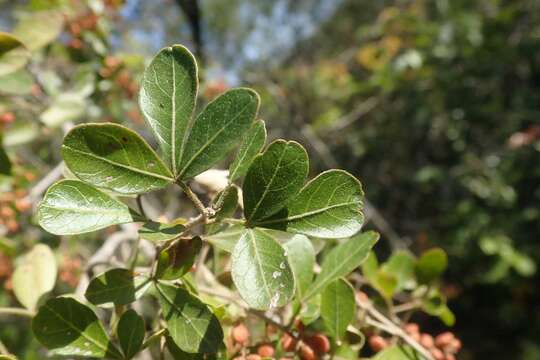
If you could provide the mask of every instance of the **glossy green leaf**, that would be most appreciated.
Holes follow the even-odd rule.
[[[438,248],[434,248],[427,251],[422,254],[418,261],[416,265],[416,275],[419,282],[426,284],[431,282],[437,279],[445,270],[447,266],[447,256],[443,249]]]
[[[171,173],[150,147],[138,134],[123,126],[111,123],[85,124],[74,127],[65,137],[62,147],[62,155],[68,168],[80,179],[91,184],[125,194],[143,193],[163,188],[174,180]]]
[[[18,37],[25,45],[29,49],[33,51],[37,50],[47,45],[56,39],[62,31],[64,23],[64,15],[59,11],[50,10],[52,11],[41,11],[24,14],[13,31],[14,35]]]
[[[294,277],[288,261],[285,249],[274,239],[258,229],[246,229],[242,236],[235,246],[232,255],[232,278],[240,294],[250,307],[263,310],[282,306],[288,303],[294,294],[295,288]]]
[[[24,305],[27,309],[34,310],[40,298],[45,294],[51,291],[54,287],[56,281],[57,271],[57,264],[53,253],[47,245],[41,244],[36,244],[18,263],[12,277],[14,293],[19,302]]]
[[[131,359],[140,351],[145,337],[145,326],[143,318],[137,314],[138,313],[131,309],[123,313],[118,323],[117,329],[118,339],[122,350],[126,359]]]
[[[160,283],[156,283],[156,287],[158,294],[163,316],[167,323],[169,333],[177,346],[182,350],[189,353],[213,353],[217,352],[223,340],[223,331],[219,322],[215,315],[211,312],[207,305],[184,289],[177,287]]]
[[[260,100],[258,95],[253,89],[239,88],[228,91],[209,103],[196,119],[186,141],[177,176],[182,179],[190,178],[210,168],[226,156],[242,139],[244,134],[251,126],[256,116]]]
[[[251,223],[255,223],[272,215],[284,207],[287,202],[298,193],[302,186],[309,169],[308,156],[304,148],[299,144],[293,141],[277,140],[270,144],[264,153],[257,156],[248,170],[243,184],[244,204],[244,213],[247,220]]]
[[[77,180],[62,180],[50,187],[38,207],[38,222],[46,231],[58,235],[69,235],[95,231],[112,225],[133,222],[133,214],[127,206],[109,195],[89,185]]]
[[[259,120],[254,123],[246,134],[237,154],[233,162],[229,168],[229,178],[231,182],[242,176],[246,173],[253,160],[259,153],[265,145],[267,134],[264,121],[263,120]]]
[[[175,344],[173,339],[168,335],[165,342],[167,349],[171,355],[174,360],[202,360],[206,359],[205,353],[188,353],[182,350]]]
[[[25,69],[21,69],[19,70],[0,77],[0,92],[16,95],[26,95],[30,93],[34,82],[32,75]]]
[[[72,298],[66,297],[59,297],[47,301],[39,310],[32,322],[32,330],[38,341],[57,355],[93,357],[102,358],[107,357],[117,359],[122,359],[123,357],[119,351],[109,340],[102,325],[93,311],[88,307]]]
[[[377,272],[374,277],[370,280],[371,284],[383,297],[387,299],[391,299],[394,295],[398,289],[398,284],[399,286],[397,274],[393,274],[386,271],[382,268],[379,268]]]
[[[177,174],[184,147],[188,134],[190,126],[198,89],[198,80],[196,60],[186,47],[179,45],[174,45],[163,49],[156,55],[145,71],[140,91],[139,104],[143,114],[153,131],[168,165],[172,170],[173,174]]]
[[[0,32],[0,77],[14,72],[24,67],[27,63],[30,57],[30,53],[21,41],[11,34],[3,32]]]
[[[344,279],[338,279],[328,284],[321,293],[321,316],[329,335],[333,337],[336,341],[342,339],[346,332],[348,326],[354,318],[355,310],[355,295],[354,290],[350,284]]]
[[[322,173],[306,184],[298,194],[288,202],[287,207],[270,218],[265,220],[256,222],[257,226],[273,227],[290,232],[294,232],[321,238],[342,238],[351,236],[357,233],[363,225],[364,217],[362,212],[364,196],[360,182],[350,174],[342,170],[330,170]]]
[[[115,268],[98,275],[91,280],[85,292],[85,296],[88,301],[95,305],[99,305],[107,303],[113,303],[117,305],[124,305],[133,302],[138,298],[137,294],[149,286],[149,279],[144,277],[136,277],[132,270],[120,268]]]
[[[238,241],[242,236],[245,230],[244,226],[240,225],[232,225],[222,231],[216,233],[204,235],[203,239],[208,242],[220,249],[228,252],[232,253],[235,246]]]
[[[147,240],[152,242],[156,242],[167,241],[175,238],[182,234],[185,230],[184,226],[180,224],[167,224],[151,221],[143,224],[143,225],[138,231],[139,235],[142,239]]]
[[[422,359],[411,347],[407,346],[401,346],[395,345],[385,349],[381,351],[371,358],[373,360],[418,360]]]
[[[321,294],[318,294],[303,302],[302,307],[298,316],[302,323],[307,326],[316,321],[320,317],[321,305]]]
[[[370,251],[379,239],[379,234],[373,231],[369,231],[354,236],[345,242],[334,247],[326,256],[321,266],[321,270],[313,284],[304,296],[305,300],[321,291],[329,284],[339,278],[346,276],[363,263],[367,258]]]
[[[315,262],[315,251],[311,242],[306,236],[300,235],[295,235],[292,239],[285,243],[284,247],[287,253],[287,257],[295,279],[297,296],[301,299],[311,284],[313,279]]]
[[[372,281],[377,275],[379,267],[378,260],[375,253],[371,250],[367,258],[363,263],[361,266],[363,274],[363,275],[368,281]]]
[[[166,251],[162,251],[160,254],[157,266],[156,275],[157,278],[168,280],[173,280],[181,277],[192,268],[195,258],[200,251],[203,243],[199,237],[194,237],[193,239],[180,241]]]

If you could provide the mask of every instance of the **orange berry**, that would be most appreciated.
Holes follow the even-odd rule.
[[[304,325],[300,320],[296,320],[295,323],[295,328],[301,333],[305,330],[305,326]]]
[[[433,337],[430,334],[424,333],[420,335],[420,341],[419,341],[422,346],[429,349],[434,348],[435,345]]]
[[[411,335],[411,334],[415,333],[419,333],[419,325],[415,323],[407,323],[404,327],[405,332]]]
[[[290,334],[286,333],[284,333],[281,339],[281,345],[284,351],[288,352],[293,351],[295,350],[297,342]]]
[[[304,340],[305,343],[312,347],[314,351],[318,354],[324,354],[329,352],[330,350],[330,342],[326,336],[322,334],[316,334],[314,335],[309,337]]]
[[[293,360],[293,358],[286,357],[282,357],[278,360]]]
[[[8,228],[9,232],[15,232],[19,229],[19,225],[16,220],[12,219],[11,219],[6,222],[6,227]]]
[[[234,341],[240,344],[244,345],[248,343],[249,339],[249,331],[247,327],[243,324],[238,324],[232,329],[231,334]]]
[[[437,348],[434,348],[430,349],[430,351],[431,354],[435,360],[445,360],[445,356],[443,352],[439,349]]]
[[[14,216],[15,214],[14,210],[11,207],[7,206],[2,206],[0,209],[0,216],[4,217],[5,218],[9,218]]]
[[[273,357],[275,352],[275,349],[269,344],[263,344],[258,347],[257,352],[261,357]]]
[[[366,293],[362,292],[363,291],[358,291],[356,294],[356,300],[361,303],[369,302],[369,298]]]
[[[299,353],[299,357],[303,360],[315,360],[316,358],[315,352],[314,351],[309,345],[303,344],[300,346]]]
[[[456,338],[453,338],[450,342],[449,344],[444,347],[444,350],[451,353],[455,353],[459,352],[462,346],[462,344],[460,340]]]
[[[388,341],[382,337],[378,335],[373,335],[369,338],[368,342],[370,346],[373,351],[378,352],[382,350],[388,346]]]
[[[456,360],[456,357],[452,354],[446,354],[445,359],[446,360]]]
[[[6,112],[0,116],[0,122],[9,123],[13,122],[15,120],[15,116],[13,112]]]
[[[20,199],[18,199],[15,201],[15,205],[16,209],[20,212],[23,212],[29,210],[32,206],[31,202],[28,200],[24,198]]]
[[[445,332],[440,334],[435,338],[435,345],[438,347],[443,348],[448,345],[450,344],[450,343],[454,338],[454,337],[453,333],[449,332]]]

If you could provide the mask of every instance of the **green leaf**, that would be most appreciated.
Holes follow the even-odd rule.
[[[40,121],[49,128],[56,128],[69,121],[76,121],[80,119],[85,115],[87,106],[86,100],[81,95],[73,93],[62,93],[57,96],[50,105],[40,116]]]
[[[302,307],[298,316],[302,323],[307,326],[314,322],[320,317],[321,303],[321,294],[317,294],[306,301],[302,303]]]
[[[198,80],[196,60],[187,48],[180,45],[175,45],[163,49],[156,55],[145,71],[140,91],[139,104],[143,114],[153,131],[165,158],[174,175],[178,173],[177,169],[180,163],[190,126],[198,89]]]
[[[274,239],[258,229],[246,229],[242,236],[235,246],[232,255],[232,278],[240,294],[250,307],[262,310],[283,306],[288,303],[294,294],[295,288],[294,277],[288,261],[285,249]]]
[[[379,353],[370,359],[374,360],[417,360],[422,359],[411,347],[407,346],[400,346],[396,345],[387,348],[379,352]]]
[[[13,31],[14,35],[18,37],[25,45],[29,50],[34,51],[39,49],[47,45],[56,39],[60,34],[63,28],[64,22],[63,14],[59,11],[40,11],[26,14],[22,16],[19,22]]]
[[[226,218],[234,216],[235,211],[238,207],[238,189],[235,185],[231,185],[217,195],[216,198],[215,205],[212,206],[216,209],[216,214],[214,217],[218,220],[222,220]]]
[[[109,340],[102,325],[93,311],[88,307],[72,298],[66,297],[59,297],[47,301],[39,310],[32,322],[32,330],[38,341],[57,355],[95,357],[99,358],[110,357],[116,359],[122,359],[123,357],[119,351]]]
[[[203,243],[199,237],[194,237],[193,239],[180,241],[166,251],[162,251],[159,256],[156,273],[156,277],[161,279],[170,280],[179,279],[192,268],[196,256],[200,251]]]
[[[233,162],[229,168],[229,178],[231,182],[244,175],[248,170],[248,169],[256,155],[261,151],[265,144],[267,135],[264,120],[259,120],[254,123],[246,134],[237,154]]]
[[[150,286],[149,279],[145,277],[136,277],[132,270],[116,268],[107,271],[93,278],[86,289],[85,296],[88,301],[95,305],[99,305],[107,303],[113,303],[116,305],[123,305],[131,303],[138,299],[142,293]]]
[[[196,119],[186,141],[177,176],[182,179],[188,179],[210,168],[222,159],[241,141],[244,134],[249,128],[255,119],[258,109],[260,100],[258,95],[254,90],[243,88],[238,88],[226,92],[207,105]]]
[[[62,180],[50,187],[38,207],[38,222],[46,231],[58,235],[69,235],[95,231],[112,225],[126,223],[135,221],[131,210],[124,204],[105,193],[96,189],[92,186],[76,180]]]
[[[315,262],[315,251],[311,242],[306,236],[300,235],[295,235],[292,239],[285,243],[284,247],[287,253],[287,257],[295,279],[296,286],[296,290],[298,298],[302,298],[304,293],[305,293],[311,284],[313,279]]]
[[[374,278],[370,279],[372,286],[378,291],[379,291],[382,296],[387,299],[391,299],[398,289],[398,279],[396,274],[389,273],[382,268],[379,268]]]
[[[216,233],[204,235],[203,239],[219,249],[232,253],[234,248],[236,244],[243,234],[245,229],[243,225],[232,225],[222,231]]]
[[[363,275],[367,280],[372,281],[376,278],[378,271],[379,267],[378,260],[375,253],[371,250],[367,258],[363,263],[361,267],[362,269]]]
[[[255,223],[272,215],[284,207],[288,200],[297,194],[303,184],[309,168],[307,153],[301,145],[293,141],[277,140],[270,144],[264,153],[257,156],[248,170],[243,184],[244,204],[244,213],[247,220],[251,223]]]
[[[416,275],[419,282],[426,284],[431,282],[437,279],[445,270],[447,266],[447,256],[443,249],[438,248],[434,248],[427,251],[422,254],[416,265]]]
[[[321,266],[321,270],[319,274],[312,285],[304,296],[304,300],[316,294],[323,289],[330,283],[342,277],[346,276],[363,263],[367,258],[371,249],[375,245],[379,238],[379,234],[373,231],[369,231],[356,235],[345,242],[333,248],[324,259]]]
[[[38,244],[33,247],[31,251],[26,254],[17,265],[13,274],[13,290],[17,299],[28,309],[34,310],[40,298],[45,294],[51,291],[54,287],[56,281],[57,271],[57,264],[53,253],[47,245],[42,244]]]
[[[19,95],[26,95],[30,93],[34,82],[32,75],[28,71],[24,69],[19,70],[0,77],[0,91],[8,94]]]
[[[310,236],[325,238],[342,238],[354,235],[361,229],[364,219],[362,211],[364,194],[360,183],[355,177],[342,170],[330,170],[322,173],[305,185],[297,196],[289,201],[286,208],[270,218],[265,220],[256,222],[258,226],[272,227],[286,231],[300,233]]]
[[[387,273],[393,275],[397,280],[397,290],[412,289],[416,285],[415,276],[415,271],[416,259],[408,252],[404,250],[399,250],[394,252],[386,262],[382,265],[381,269]]]
[[[143,318],[137,314],[138,313],[131,309],[123,313],[119,321],[117,329],[118,339],[122,350],[126,359],[132,359],[141,349],[145,335],[145,326]]]
[[[201,353],[188,353],[182,350],[175,344],[173,339],[169,336],[167,336],[166,339],[166,346],[174,360],[202,360],[206,359],[206,358],[205,354]]]
[[[16,71],[24,67],[27,63],[30,57],[30,53],[21,41],[11,34],[3,32],[0,32],[0,77]]]
[[[163,314],[168,326],[169,333],[177,346],[182,350],[189,353],[213,353],[217,352],[223,340],[223,331],[217,318],[203,302],[196,297],[192,295],[185,289],[161,283],[157,283],[156,285]]]
[[[342,339],[346,332],[348,326],[354,317],[355,311],[355,295],[354,290],[350,284],[344,279],[339,279],[328,284],[323,291],[321,295],[321,316],[328,332],[334,339],[338,340]]]
[[[167,241],[173,239],[177,237],[185,231],[185,227],[180,224],[167,224],[150,221],[145,223],[138,231],[140,237],[145,240],[153,242],[158,242]]]
[[[130,194],[143,193],[163,188],[174,180],[171,173],[146,142],[136,133],[120,125],[109,123],[93,123],[76,126],[65,136],[62,148],[62,155],[68,168],[80,179],[88,183],[124,194]]]

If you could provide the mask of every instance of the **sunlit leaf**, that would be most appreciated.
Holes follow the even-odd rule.
[[[199,237],[195,237],[192,239],[179,241],[166,251],[160,253],[156,271],[156,277],[161,279],[170,280],[178,279],[192,268],[196,256],[200,251],[203,243]]]
[[[30,93],[34,82],[32,75],[25,69],[21,69],[19,70],[0,77],[0,92],[16,95],[26,95]]]
[[[62,155],[68,168],[80,179],[91,184],[125,194],[142,193],[162,188],[173,181],[172,174],[149,146],[138,134],[123,126],[111,123],[85,124],[74,127],[65,137],[62,147]]]
[[[294,275],[296,284],[296,290],[298,298],[302,298],[304,294],[312,283],[314,273],[315,259],[315,251],[310,241],[306,236],[300,235],[295,235],[292,239],[285,243],[284,247],[287,253],[287,258]]]
[[[360,230],[363,224],[364,217],[362,212],[364,195],[359,181],[347,172],[340,170],[329,170],[321,174],[306,184],[299,193],[287,203],[287,207],[268,219],[256,222],[257,226],[273,227],[290,232],[301,233],[310,236],[325,238],[340,238],[352,236]]]
[[[142,239],[154,242],[168,241],[177,237],[185,231],[185,227],[180,224],[167,224],[150,221],[143,224],[143,225],[138,231],[139,235]]]
[[[220,249],[226,251],[230,253],[232,252],[236,244],[243,234],[245,229],[243,225],[232,225],[222,231],[216,233],[204,235],[203,239],[208,242]]]
[[[355,295],[354,290],[350,284],[344,279],[338,279],[328,284],[321,293],[321,316],[328,332],[334,339],[338,340],[342,339],[348,326],[354,318],[355,308]]]
[[[115,359],[122,359],[123,357],[119,351],[109,340],[102,325],[95,314],[91,309],[72,298],[66,297],[61,297],[48,300],[39,310],[32,323],[32,330],[38,341],[57,355],[95,357],[99,358],[108,357]]]
[[[237,154],[233,162],[229,168],[229,179],[232,181],[244,175],[248,169],[256,155],[261,151],[265,144],[267,135],[264,121],[259,120],[254,123],[246,134]]]
[[[76,121],[83,117],[86,112],[87,104],[84,98],[78,94],[72,93],[62,93],[55,98],[49,106],[40,116],[41,122],[50,128],[56,128],[69,121]]]
[[[48,232],[59,235],[66,235],[83,233],[98,230],[112,225],[133,222],[133,214],[127,206],[109,195],[77,180],[62,180],[49,188],[38,208],[38,222]]]
[[[31,251],[24,255],[20,262],[17,265],[13,274],[13,290],[17,299],[28,309],[34,310],[40,298],[45,294],[51,291],[54,287],[56,281],[57,271],[57,264],[53,253],[47,245],[42,244],[38,244],[33,247]]]
[[[294,296],[295,286],[294,277],[288,261],[285,249],[274,239],[258,229],[246,229],[242,236],[235,246],[232,255],[232,274],[233,280],[241,296],[252,308],[264,310],[285,305]]]
[[[25,45],[29,49],[33,51],[37,50],[47,45],[56,39],[62,31],[64,22],[63,14],[59,11],[50,10],[52,11],[45,11],[33,12],[22,15],[20,20],[13,31],[14,35],[18,37]]]
[[[243,184],[244,204],[244,213],[247,220],[251,223],[255,223],[272,215],[284,207],[288,200],[297,194],[304,182],[309,166],[307,153],[301,145],[292,141],[277,140],[268,146],[265,152],[256,157],[248,170]]]
[[[177,346],[182,350],[189,353],[213,353],[217,352],[223,340],[223,331],[219,322],[216,317],[205,304],[201,302],[198,298],[192,295],[185,289],[157,282],[156,287],[164,318],[166,320],[169,333]]]
[[[321,270],[312,285],[304,296],[305,300],[321,291],[330,283],[341,277],[346,276],[363,263],[367,258],[371,249],[375,245],[379,238],[379,234],[373,231],[369,231],[356,235],[345,242],[333,248],[326,256],[321,266]]]
[[[196,119],[186,141],[177,175],[183,179],[190,178],[208,169],[225,157],[233,148],[241,142],[244,134],[249,128],[255,119],[258,109],[260,100],[258,94],[252,90],[244,88],[238,88],[226,92],[207,105]]]
[[[152,129],[160,146],[164,157],[174,175],[178,173],[179,166],[190,125],[198,88],[197,66],[195,59],[188,49],[180,45],[174,45],[163,49],[155,56],[150,64],[145,70],[140,92],[139,102],[142,113]]]
[[[0,77],[9,74],[18,70],[25,66],[30,57],[30,53],[21,41],[11,34],[3,32],[0,32]]]

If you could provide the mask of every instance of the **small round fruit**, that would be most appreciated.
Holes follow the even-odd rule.
[[[435,338],[435,345],[440,348],[444,348],[446,346],[450,344],[450,343],[454,338],[454,337],[453,333],[449,332],[445,332],[440,334]]]
[[[232,329],[231,333],[233,340],[237,343],[245,345],[249,340],[249,331],[245,325],[243,324],[238,324]]]
[[[306,344],[302,344],[300,347],[299,351],[299,355],[302,360],[315,360],[316,358],[315,352],[314,351],[310,346]]]
[[[419,325],[415,323],[407,323],[404,327],[405,332],[409,334],[418,333],[419,333]]]
[[[431,354],[435,360],[443,360],[445,359],[445,355],[444,354],[440,349],[436,348],[433,348],[429,350]]]
[[[296,347],[297,342],[290,334],[286,333],[284,333],[281,339],[281,345],[284,351],[289,352],[294,351]]]
[[[372,335],[371,337],[370,335],[368,342],[370,346],[373,351],[378,352],[382,350],[388,346],[388,341],[381,336],[377,335]]]
[[[325,354],[329,352],[330,350],[330,342],[329,340],[325,335],[321,334],[316,334],[307,338],[303,340],[306,343],[318,354]]]
[[[433,337],[430,334],[424,333],[420,335],[420,344],[426,348],[430,349],[434,347],[435,345]]]
[[[269,344],[263,344],[258,347],[257,352],[261,357],[273,357],[275,352],[275,350],[273,346]]]

